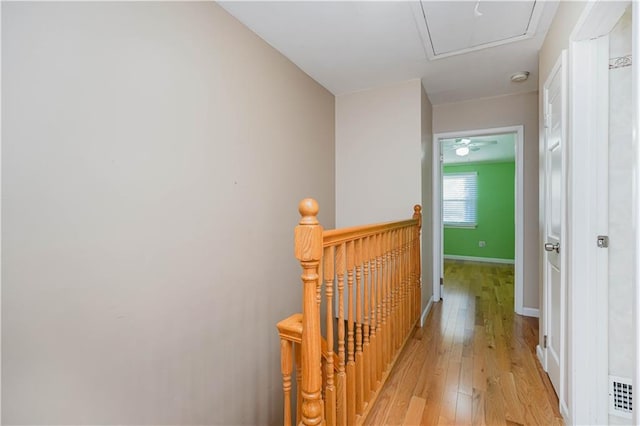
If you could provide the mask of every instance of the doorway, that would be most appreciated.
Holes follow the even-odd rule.
[[[514,198],[514,229],[515,239],[512,244],[514,269],[514,311],[519,315],[537,316],[537,309],[528,309],[523,306],[523,240],[524,236],[523,219],[523,126],[508,127],[473,130],[435,134],[433,148],[433,292],[436,301],[441,299],[444,273],[444,256],[445,238],[455,237],[456,232],[473,229],[479,225],[473,222],[473,209],[465,208],[465,201],[447,201],[447,211],[445,216],[443,197],[443,173],[447,168],[453,175],[446,184],[460,187],[466,185],[466,181],[473,181],[473,176],[469,174],[474,157],[478,159],[493,151],[503,142],[512,141],[512,158],[515,167]],[[487,248],[487,240],[476,238],[466,245],[473,245],[475,255],[461,257],[471,260],[475,257],[482,261],[506,261],[504,254],[496,256],[477,255]],[[462,258],[453,251],[446,256],[452,258]],[[446,218],[449,223],[446,231],[443,224]],[[462,174],[455,177],[455,168]],[[468,157],[468,160],[462,159],[456,160],[456,157]],[[450,166],[446,166],[445,158],[449,159]],[[479,173],[476,169],[476,180]],[[454,162],[458,165],[450,164]]]

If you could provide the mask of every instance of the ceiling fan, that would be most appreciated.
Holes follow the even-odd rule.
[[[497,144],[497,140],[472,140],[468,138],[458,138],[448,144],[447,145],[446,149],[455,151],[456,155],[460,156],[464,156],[468,155],[470,151],[474,152],[479,150],[485,146]]]

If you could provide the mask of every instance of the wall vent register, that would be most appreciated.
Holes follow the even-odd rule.
[[[609,410],[610,414],[630,419],[632,418],[633,406],[633,388],[630,379],[613,376],[609,376]]]

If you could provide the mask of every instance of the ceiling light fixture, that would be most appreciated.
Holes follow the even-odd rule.
[[[510,78],[512,82],[517,83],[523,82],[527,80],[530,74],[528,71],[521,71],[513,74]]]
[[[465,156],[469,154],[469,147],[465,146],[461,147],[460,147],[455,150],[456,155],[461,156]]]

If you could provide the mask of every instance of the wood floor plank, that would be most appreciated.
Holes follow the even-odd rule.
[[[486,395],[485,404],[485,415],[487,424],[492,425],[506,425],[506,420],[504,402],[500,388],[499,378],[494,377],[489,379]]]
[[[486,426],[485,417],[485,413],[484,409],[485,405],[485,391],[480,390],[474,388],[473,392],[472,401],[472,425],[477,426]]]
[[[450,359],[448,367],[447,376],[444,387],[444,393],[441,406],[438,424],[455,424],[456,412],[456,406],[458,398],[458,392],[461,364],[462,363],[454,359]]]
[[[455,425],[472,425],[472,417],[473,403],[471,395],[462,393],[458,393],[458,397],[456,406],[456,410]]]
[[[405,418],[403,422],[403,426],[415,426],[420,425],[420,423],[426,402],[423,398],[412,396],[410,401]]]
[[[463,357],[462,359],[460,375],[459,392],[467,395],[472,397],[473,389],[473,357]]]
[[[509,372],[502,372],[500,379],[501,389],[505,405],[505,417],[507,421],[510,421],[516,424],[525,424],[525,419],[523,406],[517,394],[513,373]]]

